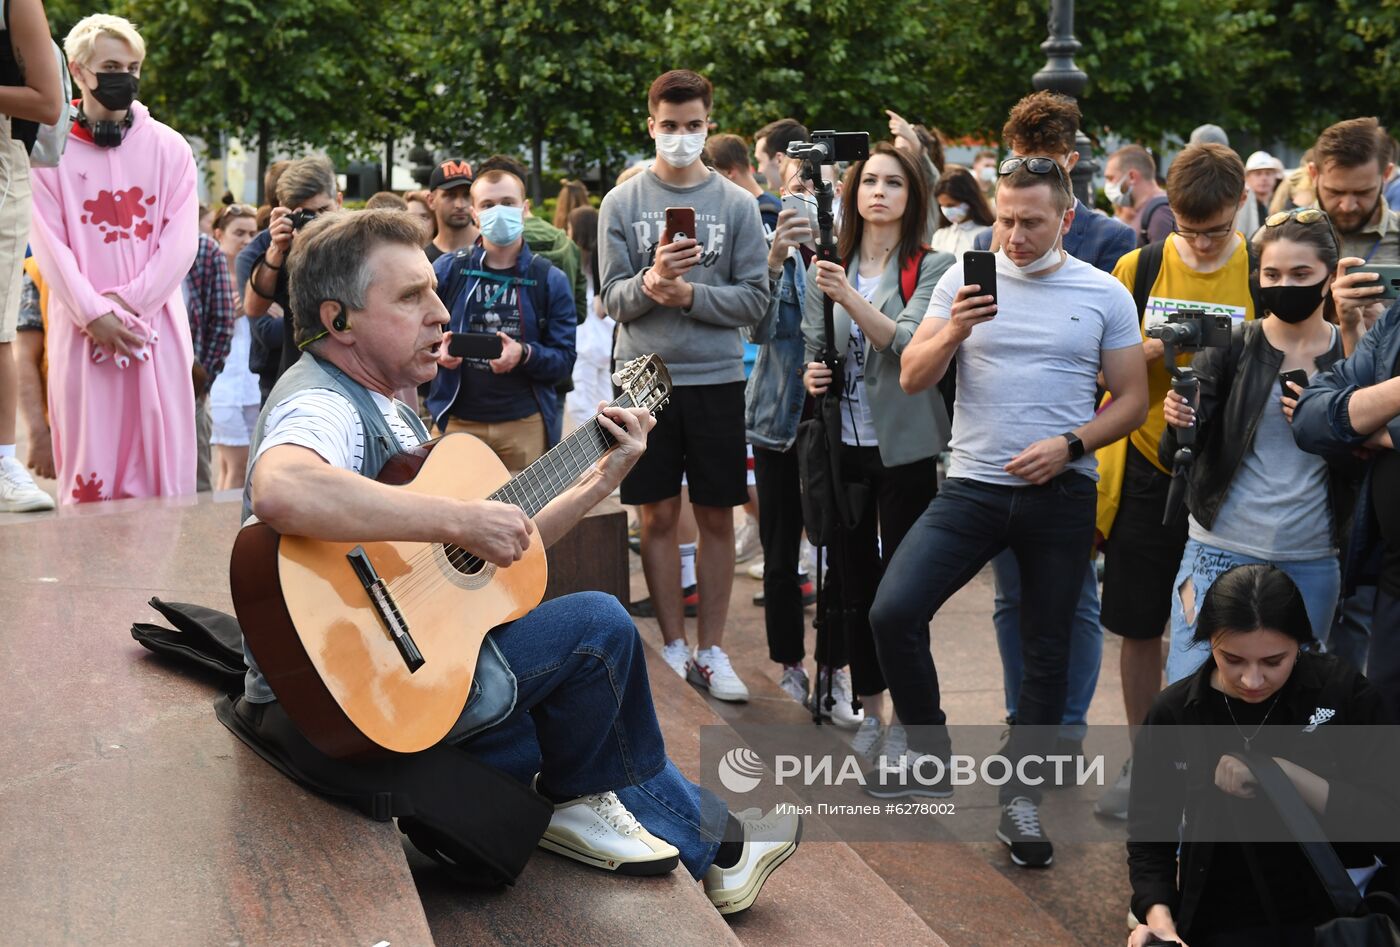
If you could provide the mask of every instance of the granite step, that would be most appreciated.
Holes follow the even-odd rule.
[[[745,945],[786,945],[798,943],[845,943],[941,945],[947,944],[847,843],[827,840],[831,835],[815,816],[805,816],[804,841],[796,854],[771,876],[754,908],[729,920],[731,929]],[[742,705],[725,705],[712,700],[673,673],[659,653],[660,638],[653,622],[643,622],[641,633],[647,647],[653,698],[670,757],[688,778],[700,780],[700,727],[714,726],[728,728],[722,713],[742,712]],[[800,712],[801,708],[785,698],[784,703]]]

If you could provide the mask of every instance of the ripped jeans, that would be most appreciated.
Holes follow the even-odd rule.
[[[1194,673],[1210,654],[1209,645],[1192,643],[1197,616],[1209,588],[1219,576],[1235,566],[1265,562],[1257,558],[1207,545],[1188,538],[1179,570],[1173,585],[1170,647],[1166,667],[1167,683],[1171,684]],[[1341,580],[1339,561],[1334,557],[1300,561],[1275,561],[1271,563],[1290,577],[1300,590],[1315,638],[1320,639],[1328,633],[1339,597]]]

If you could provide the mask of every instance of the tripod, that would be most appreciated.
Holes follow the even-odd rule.
[[[1169,525],[1177,518],[1184,500],[1187,485],[1186,480],[1194,458],[1198,430],[1194,422],[1190,427],[1177,429],[1176,436],[1178,447],[1174,455],[1172,477],[1164,511],[1163,526]],[[1178,366],[1176,346],[1171,338],[1163,338],[1163,359],[1172,378],[1172,390],[1182,397],[1194,410],[1199,400],[1200,383],[1192,368]]]

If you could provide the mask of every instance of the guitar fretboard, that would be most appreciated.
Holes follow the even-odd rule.
[[[579,427],[488,498],[516,505],[533,518],[552,500],[571,485],[615,444],[615,438],[601,427],[595,417]],[[611,406],[632,407],[633,403],[631,396],[624,392]]]

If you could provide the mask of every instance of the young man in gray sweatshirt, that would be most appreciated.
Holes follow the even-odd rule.
[[[672,70],[657,78],[650,87],[648,130],[657,143],[657,159],[650,168],[607,194],[601,206],[600,270],[604,306],[619,325],[614,357],[619,363],[650,352],[662,357],[675,384],[670,403],[660,414],[647,451],[621,485],[621,502],[640,506],[643,572],[665,643],[663,652],[670,667],[721,700],[745,701],[749,694],[721,648],[734,572],[733,507],[747,502],[743,349],[739,329],[759,322],[768,302],[767,246],[758,208],[751,195],[701,163],[713,93],[708,79],[688,70]],[[682,476],[687,483],[700,535],[698,559],[698,647],[691,652],[685,634],[677,537]],[[661,244],[667,208],[693,208],[696,233]]]

